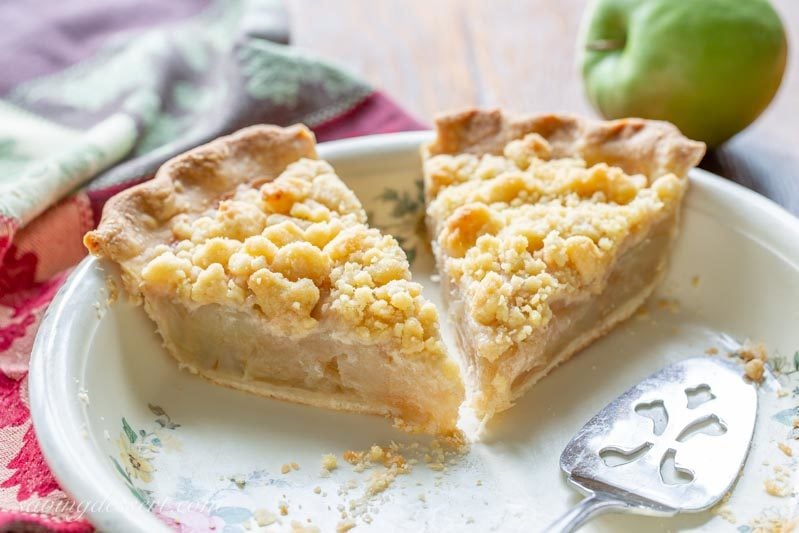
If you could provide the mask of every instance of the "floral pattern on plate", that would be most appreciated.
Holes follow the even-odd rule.
[[[164,409],[158,405],[148,404],[148,409],[155,417],[150,429],[134,429],[124,416],[121,421],[122,429],[117,440],[119,458],[111,457],[112,463],[130,490],[139,501],[171,528],[182,533],[247,531],[254,527],[276,523],[279,519],[276,515],[254,504],[258,488],[267,487],[288,488],[291,484],[282,473],[256,470],[244,475],[222,476],[216,482],[201,486],[189,477],[181,477],[170,494],[164,494],[150,489],[159,471],[157,463],[163,453],[180,453],[183,445],[176,435],[181,425],[173,421]],[[773,455],[775,463],[784,458],[790,461],[780,482],[785,488],[785,493],[770,495],[783,500],[785,504],[765,507],[751,516],[745,517],[727,506],[727,497],[711,511],[717,517],[715,525],[726,523],[730,529],[743,533],[764,533],[768,531],[790,531],[794,495],[792,479],[796,465],[788,440],[799,440],[799,404],[772,411],[767,421],[771,444],[776,443]],[[794,403],[799,394],[799,350],[791,358],[774,352],[766,361],[767,376],[759,392],[762,404],[765,395],[776,394],[779,403]],[[736,351],[728,355],[744,362],[746,358]],[[726,357],[713,350],[708,356]],[[775,467],[779,477],[780,467]]]
[[[387,187],[374,199],[387,205],[388,209],[377,212],[368,210],[369,223],[394,236],[406,254],[410,265],[412,266],[422,247],[429,247],[425,228],[424,193],[422,180],[415,180],[413,189],[402,190],[392,187]]]
[[[257,470],[244,475],[229,476],[221,479],[210,488],[200,488],[190,477],[181,477],[174,492],[167,495],[159,493],[151,488],[158,473],[157,462],[162,453],[178,453],[182,451],[182,443],[173,432],[182,426],[172,419],[160,405],[148,404],[149,411],[156,416],[150,429],[134,429],[124,416],[121,420],[121,430],[116,442],[119,452],[118,457],[110,457],[115,469],[137,500],[171,528],[182,533],[192,533],[247,530],[253,525],[271,523],[274,519],[272,513],[241,501],[247,489],[262,486],[283,486],[287,483],[266,470]]]
[[[119,456],[110,458],[118,473],[122,476],[131,492],[144,506],[151,508],[153,504],[152,491],[140,486],[139,482],[148,484],[152,481],[155,470],[153,463],[157,455],[163,451],[180,451],[181,447],[180,441],[170,433],[181,426],[175,423],[160,406],[148,404],[148,408],[156,417],[155,422],[158,427],[150,431],[142,429],[135,431],[124,416],[121,420],[122,431],[116,441],[119,451]]]

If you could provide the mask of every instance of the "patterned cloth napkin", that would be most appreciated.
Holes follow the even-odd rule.
[[[0,530],[88,531],[93,528],[51,475],[38,447],[29,416],[26,377],[31,346],[42,313],[70,270],[86,253],[81,241],[83,234],[97,224],[104,202],[116,192],[148,178],[167,158],[221,135],[254,123],[290,124],[302,121],[314,130],[319,141],[364,134],[423,128],[380,93],[341,70],[287,45],[287,19],[278,0],[219,0],[213,3],[184,0],[118,0],[111,6],[99,0],[28,1],[0,3],[1,36],[0,125]]]

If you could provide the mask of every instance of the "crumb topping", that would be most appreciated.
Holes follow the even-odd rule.
[[[291,165],[273,181],[243,185],[228,197],[199,216],[180,214],[171,220],[173,242],[156,247],[151,258],[142,271],[143,285],[149,290],[178,296],[197,305],[214,304],[252,308],[268,319],[268,326],[294,337],[301,337],[313,331],[323,317],[347,324],[362,342],[382,343],[393,339],[404,354],[413,354],[425,351],[444,355],[439,339],[437,310],[421,296],[421,285],[410,281],[409,266],[405,255],[395,239],[367,226],[365,212],[355,195],[334,173],[325,161],[302,159]]]
[[[581,292],[600,292],[609,265],[627,247],[632,246],[639,231],[681,200],[686,180],[671,173],[652,180],[643,175],[628,175],[620,168],[601,163],[589,167],[584,160],[576,158],[552,159],[552,148],[542,136],[533,133],[507,144],[502,155],[436,155],[425,162],[426,192],[429,202],[427,214],[437,234],[436,242],[445,259],[442,263],[447,275],[459,285],[469,305],[469,312],[476,322],[493,328],[498,335],[481,353],[490,359],[496,358],[512,345],[523,341],[537,328],[545,326],[552,316],[551,302]]]
[[[766,493],[772,496],[781,498],[789,496],[791,493],[790,487],[784,477],[776,477],[771,479],[766,479],[764,482],[764,486]]]
[[[274,523],[277,521],[277,516],[267,510],[262,508],[259,508],[254,511],[254,517],[258,526],[261,527],[265,527]]]
[[[744,373],[749,379],[755,382],[761,382],[765,374],[765,364],[768,359],[768,351],[764,343],[754,343],[747,339],[743,346],[737,352],[738,356],[744,361]]]
[[[334,470],[338,467],[336,455],[328,453],[322,456],[322,470],[328,473]]]
[[[784,442],[781,442],[777,443],[778,448],[787,456],[790,457],[794,456],[793,455],[793,450],[789,444]]]
[[[348,518],[337,523],[336,528],[336,533],[344,533],[356,527],[357,523],[353,520]]]
[[[744,368],[745,373],[748,378],[753,381],[758,382],[762,381],[764,375],[765,369],[764,362],[759,359],[753,359],[745,363]]]

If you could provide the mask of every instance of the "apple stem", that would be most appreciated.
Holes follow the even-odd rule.
[[[618,39],[600,39],[598,40],[592,41],[586,44],[586,49],[592,51],[610,51],[619,50],[623,48],[625,44],[624,40]]]

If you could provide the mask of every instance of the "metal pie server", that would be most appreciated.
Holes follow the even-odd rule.
[[[576,530],[587,520],[599,514],[611,512],[664,516],[672,516],[681,512],[698,512],[712,507],[730,490],[745,463],[754,429],[758,404],[756,387],[744,379],[741,366],[721,357],[702,357],[684,360],[662,369],[626,392],[607,406],[588,422],[567,445],[560,458],[560,465],[571,483],[586,495],[585,499],[548,527],[546,532],[568,532]]]

